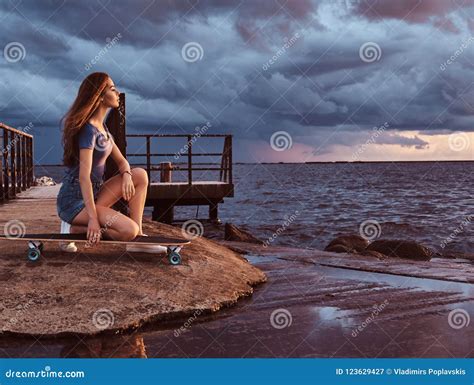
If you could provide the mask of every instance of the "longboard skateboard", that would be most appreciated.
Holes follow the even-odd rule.
[[[37,261],[41,256],[44,246],[43,242],[62,242],[66,241],[75,242],[89,242],[85,233],[77,234],[64,234],[38,233],[36,234],[23,234],[18,236],[6,235],[0,235],[0,239],[17,240],[28,241],[28,251],[27,256],[30,261]],[[182,238],[170,238],[158,236],[138,236],[131,241],[118,241],[105,239],[101,239],[99,244],[127,244],[160,245],[167,247],[167,257],[171,265],[177,265],[181,264],[181,257],[179,252],[183,246],[189,244],[189,240]]]

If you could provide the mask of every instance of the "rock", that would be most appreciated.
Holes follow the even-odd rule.
[[[325,251],[355,253],[360,252],[366,249],[369,244],[368,240],[360,236],[355,234],[347,235],[340,236],[331,241],[325,249]]]
[[[333,252],[338,253],[355,253],[357,252],[353,249],[344,245],[340,244],[334,244],[336,245],[329,246],[325,248],[325,251]]]
[[[33,183],[37,186],[52,186],[56,185],[56,183],[53,179],[53,178],[47,176],[43,176],[39,178],[37,178],[35,179],[35,183]]]
[[[266,275],[240,255],[224,246],[203,237],[197,237],[181,250],[183,265],[173,266],[166,259],[156,255],[144,253],[126,253],[123,245],[100,244],[86,249],[83,243],[76,243],[80,251],[74,255],[61,251],[56,243],[44,242],[44,257],[34,263],[25,261],[25,245],[20,242],[0,242],[0,290],[2,297],[0,308],[0,336],[12,335],[53,336],[112,334],[134,329],[148,323],[158,323],[177,318],[185,320],[202,314],[211,313],[232,305],[242,298],[252,295],[255,286],[266,281]],[[13,218],[23,217],[25,228],[35,231],[53,232],[59,228],[59,218],[46,215],[54,210],[55,199],[35,199],[33,203],[28,200],[16,200],[11,210]],[[144,233],[172,237],[182,237],[181,229],[144,219]],[[10,219],[2,213],[2,222]],[[138,344],[134,354],[139,354],[140,348]]]
[[[385,240],[377,240],[371,243],[367,248],[368,251],[375,251],[383,254],[390,257],[396,257],[406,259],[418,260],[422,260],[429,261],[434,254],[434,252],[428,248],[414,241],[396,240]]]
[[[245,230],[241,229],[234,225],[230,223],[225,223],[225,232],[224,239],[228,241],[232,241],[247,242],[252,243],[263,244],[264,242],[254,236],[249,232]]]
[[[383,260],[388,258],[387,256],[379,252],[371,250],[364,250],[359,254],[365,256],[374,257],[378,259]]]

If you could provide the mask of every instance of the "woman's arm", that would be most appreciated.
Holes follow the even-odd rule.
[[[93,157],[93,149],[85,148],[81,148],[80,152],[79,181],[83,198],[89,218],[90,219],[96,219],[98,218],[94,200],[91,178],[91,172]]]
[[[114,141],[113,148],[111,154],[112,157],[116,163],[120,173],[122,176],[122,196],[124,200],[129,201],[133,197],[135,193],[135,189],[132,177],[130,165],[117,146]]]
[[[127,160],[122,154],[115,142],[113,144],[113,148],[111,154],[111,156],[115,162],[119,170],[120,174],[122,174],[126,171],[131,171],[130,166]]]

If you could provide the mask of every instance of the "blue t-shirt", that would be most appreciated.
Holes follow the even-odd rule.
[[[91,173],[91,181],[96,182],[103,181],[103,177],[105,170],[105,163],[113,148],[113,138],[105,124],[104,127],[108,135],[108,139],[100,130],[90,123],[88,121],[81,129],[78,134],[78,140],[77,142],[80,149],[88,148],[93,150],[93,157]],[[79,164],[72,167],[68,167],[65,174],[71,176],[78,178],[79,176]]]

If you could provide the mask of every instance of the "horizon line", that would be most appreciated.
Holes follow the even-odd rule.
[[[446,163],[451,162],[474,162],[472,159],[460,160],[452,160],[446,159],[448,160],[401,160],[389,161],[385,160],[365,161],[317,161],[295,162],[233,162],[233,164],[349,164],[372,163],[421,163],[444,162]],[[37,164],[37,166],[42,167],[67,167],[62,164]],[[142,164],[139,163],[135,164],[129,164],[132,166],[146,166],[146,162]],[[177,162],[174,164],[187,164],[187,162]],[[207,163],[204,162],[203,164],[215,164],[215,162],[211,162]]]

